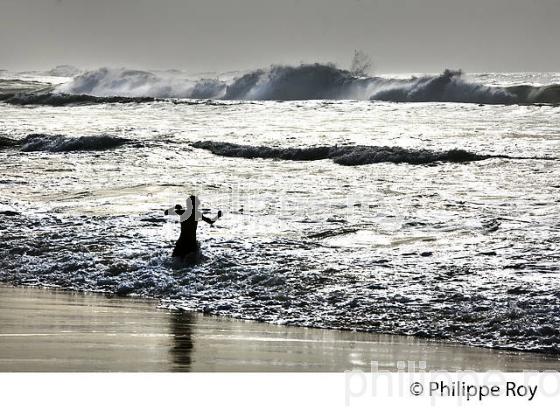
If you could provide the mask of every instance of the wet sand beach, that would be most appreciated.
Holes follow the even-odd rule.
[[[28,371],[51,372],[144,371],[153,372],[182,371],[205,372],[255,371],[278,372],[338,372],[356,369],[370,371],[372,361],[378,361],[380,370],[397,371],[397,362],[426,362],[427,370],[472,371],[496,370],[511,371],[534,370],[560,370],[560,358],[552,356],[474,348],[408,337],[281,326],[211,316],[194,313],[179,313],[157,308],[157,302],[143,299],[112,297],[96,294],[86,294],[56,290],[0,286],[0,372]]]

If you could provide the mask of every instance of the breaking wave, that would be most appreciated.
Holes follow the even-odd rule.
[[[213,98],[220,98],[226,87],[225,83],[218,80],[204,80],[192,81],[180,76],[169,74],[156,74],[152,72],[137,70],[102,68],[95,71],[91,71],[77,77],[72,81],[58,87],[57,91],[64,94],[85,94],[100,97],[110,97],[114,96],[135,98],[140,97],[165,98],[194,98],[198,99]]]
[[[370,97],[371,100],[377,100],[399,102],[451,102],[470,103],[493,104],[513,104],[521,102],[518,96],[504,88],[496,87],[491,87],[480,84],[468,82],[463,79],[461,71],[455,71],[447,70],[439,76],[427,76],[405,80],[394,80],[374,92]]]
[[[191,144],[193,147],[208,150],[216,155],[230,157],[276,159],[299,161],[311,161],[329,159],[340,165],[353,166],[381,163],[391,163],[426,164],[438,162],[452,162],[459,163],[464,162],[479,161],[491,158],[508,158],[504,156],[481,155],[458,149],[440,152],[423,149],[410,149],[399,147],[361,146],[323,146],[307,148],[276,148],[261,146],[240,145],[231,143],[207,141],[201,141]]]
[[[370,100],[377,100],[397,102],[446,102],[492,104],[529,104],[544,103],[555,104],[560,103],[560,85],[553,85],[538,87],[528,85],[504,87],[489,86],[465,80],[461,71],[446,70],[443,74],[436,76],[426,76],[404,80],[394,80],[377,90],[370,96]]]
[[[505,87],[489,86],[467,80],[461,71],[445,70],[442,74],[402,79],[357,76],[348,71],[329,64],[303,64],[298,66],[277,66],[253,71],[229,81],[214,79],[193,80],[170,74],[157,74],[145,71],[103,68],[80,75],[70,82],[59,86],[56,91],[63,94],[88,95],[99,97],[160,98],[214,99],[237,100],[335,100],[342,99],[375,100],[398,102],[446,102],[492,104],[525,104],[544,103],[555,104],[560,103],[560,85],[534,86],[526,85]]]
[[[269,100],[287,101],[292,100],[364,100],[398,102],[442,102],[492,104],[560,104],[560,83],[541,86],[524,85],[508,86],[490,86],[468,80],[461,71],[445,70],[442,74],[421,76],[405,79],[359,76],[330,64],[303,64],[298,66],[274,66],[249,72],[232,79],[191,79],[180,73],[170,72],[154,72],[135,70],[103,68],[78,75],[70,82],[56,86],[35,85],[31,87],[0,85],[0,102],[19,105],[42,105],[59,106],[85,104],[126,103],[148,103],[165,99],[182,100],[223,100],[236,101]]]
[[[75,77],[84,71],[72,65],[57,65],[57,66],[43,73],[48,76],[59,77]]]
[[[239,100],[301,100],[344,99],[367,99],[367,89],[380,79],[356,77],[348,71],[339,69],[332,65],[312,64],[314,65],[301,65],[296,67],[286,66],[274,66],[266,70],[256,70],[237,79],[228,87],[224,98]]]
[[[105,150],[118,147],[131,142],[129,139],[106,135],[91,136],[71,137],[59,135],[35,134],[31,134],[20,141],[22,151],[26,152],[41,151],[58,152],[81,151],[96,151]]]

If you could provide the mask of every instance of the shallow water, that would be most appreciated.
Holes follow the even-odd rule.
[[[49,284],[77,290],[94,290],[159,297],[165,305],[276,323],[417,335],[476,345],[559,353],[560,278],[557,266],[560,259],[560,163],[556,160],[494,158],[478,162],[416,165],[384,163],[343,167],[329,160],[306,162],[221,157],[189,145],[197,141],[221,141],[278,148],[347,145],[388,146],[439,151],[461,148],[480,155],[560,158],[560,107],[437,103],[409,104],[365,101],[219,102],[188,104],[158,101],[150,103],[102,104],[55,107],[0,104],[0,134],[19,140],[34,132],[71,137],[109,135],[132,140],[123,146],[103,150],[54,152],[46,143],[44,150],[25,152],[18,148],[0,149],[0,209],[20,212],[14,216],[0,215],[0,279],[20,284]],[[169,258],[179,225],[171,218],[163,218],[163,210],[184,200],[193,191],[200,195],[204,206],[226,213],[214,227],[200,226],[199,235],[206,260],[196,267],[182,266]],[[507,84],[508,74],[488,76],[487,84]],[[526,81],[545,84],[550,75],[540,79],[531,74]],[[521,82],[518,74],[511,76],[511,85]]]
[[[560,366],[560,360],[557,356],[518,352],[509,352],[461,346],[433,341],[423,341],[413,337],[280,326],[193,313],[156,309],[156,302],[135,298],[127,298],[42,289],[0,287],[0,372],[99,372],[103,371],[184,372],[339,372],[353,370],[371,371],[373,361],[380,371],[403,371],[405,364],[409,370],[434,371],[534,371],[557,370]]]

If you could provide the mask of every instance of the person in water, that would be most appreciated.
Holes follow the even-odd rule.
[[[187,199],[187,208],[185,209],[179,204],[172,208],[165,210],[164,215],[179,215],[181,226],[181,230],[179,238],[176,243],[173,251],[172,256],[183,258],[189,256],[197,256],[199,249],[199,244],[196,238],[196,233],[198,225],[198,221],[203,221],[212,225],[222,216],[222,212],[218,211],[217,216],[212,219],[204,216],[200,210],[200,201],[196,196],[192,195]]]

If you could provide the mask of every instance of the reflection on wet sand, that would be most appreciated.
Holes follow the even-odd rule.
[[[173,370],[182,371],[189,371],[191,366],[191,358],[193,347],[192,333],[193,331],[193,324],[196,319],[195,315],[187,312],[182,313],[180,312],[171,314],[170,317],[171,332],[173,336],[174,343],[170,350],[172,357],[173,365]]]
[[[218,371],[309,371],[320,372],[359,369],[369,372],[372,361],[377,361],[380,370],[397,371],[398,362],[426,362],[426,370],[504,370],[508,371],[560,369],[559,357],[525,353],[518,353],[466,347],[406,337],[281,326],[221,318],[193,313],[178,313],[156,308],[156,302],[141,299],[110,297],[40,289],[0,287],[0,371],[193,371],[197,372]]]

